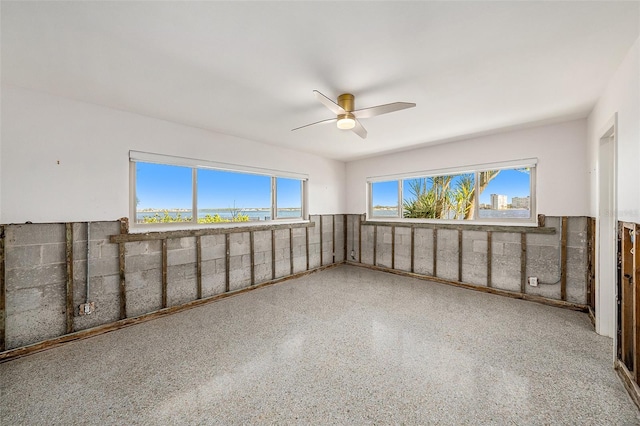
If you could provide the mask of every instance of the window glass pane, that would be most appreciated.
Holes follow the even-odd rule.
[[[284,178],[276,177],[277,211],[277,218],[302,218],[302,181],[297,179]]]
[[[237,222],[267,220],[271,220],[271,178],[267,176],[207,169],[197,169],[198,223]]]
[[[406,179],[403,182],[403,216],[407,218],[420,218],[466,220],[473,219],[474,187],[475,181],[473,172],[468,174],[448,175]]]
[[[398,180],[393,181],[375,182],[371,184],[372,190],[372,215],[378,217],[398,217]]]
[[[136,223],[153,223],[191,221],[192,217],[192,169],[187,167],[136,162]]]
[[[512,169],[492,170],[483,172],[479,172],[479,191],[480,195],[479,216],[481,219],[486,218],[519,218],[524,219],[531,218],[530,204],[531,198],[531,192],[530,168]]]

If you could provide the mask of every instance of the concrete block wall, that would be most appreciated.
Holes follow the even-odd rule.
[[[347,215],[347,241],[349,261],[386,268],[394,269],[482,287],[490,286],[494,288],[521,293],[522,243],[520,232],[491,232],[491,258],[488,259],[488,233],[483,230],[462,230],[462,245],[460,246],[458,229],[442,229],[414,228],[413,272],[411,269],[411,228],[395,226],[395,239],[391,225],[374,225],[360,225],[365,215]],[[546,226],[557,229],[555,234],[544,234],[526,233],[526,277],[536,276],[541,284],[536,288],[526,284],[525,293],[561,301],[561,265],[562,217],[546,217]],[[588,221],[586,217],[567,217],[567,270],[566,302],[587,304],[588,239],[587,234]],[[459,281],[459,252],[461,246],[462,253],[462,279]],[[434,275],[434,231],[436,235],[436,271]],[[488,283],[488,262],[491,262],[491,282]],[[374,243],[375,247],[375,265],[374,260]],[[393,262],[391,258],[392,251],[394,256]]]
[[[67,329],[66,294],[67,270],[65,224],[22,224],[18,225],[5,225],[5,350],[17,348],[65,335]],[[91,235],[87,244],[87,223],[73,223],[73,332],[115,322],[120,319],[120,290],[119,245],[110,243],[109,237],[120,233],[120,221],[91,223]],[[344,215],[322,215],[322,238],[320,238],[320,216],[314,215],[310,217],[315,227],[253,231],[253,263],[254,285],[292,275],[291,254],[293,254],[293,274],[319,267],[321,249],[323,267],[344,260]],[[162,262],[162,240],[125,242],[126,315],[130,318],[163,309]],[[197,299],[197,237],[167,238],[167,270],[166,307],[178,306]],[[224,293],[226,288],[226,234],[200,236],[202,298]],[[229,233],[229,291],[250,287],[252,283],[251,240],[250,232]],[[80,315],[77,308],[88,299],[96,305],[95,311],[90,315]],[[86,292],[87,260],[89,265],[89,297]],[[272,248],[272,234],[276,244]],[[307,255],[307,231],[309,238]],[[271,267],[275,262],[275,273]]]

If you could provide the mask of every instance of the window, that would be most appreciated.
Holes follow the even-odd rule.
[[[220,223],[262,221],[285,219],[302,219],[307,217],[304,209],[305,191],[307,178],[303,175],[182,158],[171,157],[131,151],[130,155],[132,175],[132,219],[135,224],[184,223]]]
[[[397,217],[400,215],[399,206],[399,194],[400,192],[399,181],[383,181],[381,182],[373,182],[371,185],[371,194],[372,202],[371,215],[375,217]]]
[[[537,160],[531,159],[520,161],[429,172],[420,172],[409,175],[369,179],[369,217],[373,219],[394,218],[425,220],[504,222],[534,222],[536,218],[535,211],[535,168]]]

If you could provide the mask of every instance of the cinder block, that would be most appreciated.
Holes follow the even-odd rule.
[[[65,243],[66,239],[66,227],[63,222],[62,224],[35,224],[13,225],[6,225],[5,230],[5,247],[8,249],[17,245],[39,245],[57,243]]]
[[[428,276],[433,276],[433,230],[422,228],[416,228],[414,232],[414,272]]]
[[[197,283],[195,277],[184,280],[169,280],[167,287],[167,306],[177,306],[197,299]]]
[[[127,293],[127,313],[128,317],[133,317],[155,311],[162,308],[162,278],[160,270],[148,270],[132,273],[126,273]]]
[[[162,268],[162,258],[161,253],[157,252],[143,255],[127,256],[125,260],[126,270],[128,272],[135,272],[147,270],[158,269]]]
[[[55,283],[66,282],[66,264],[49,264],[28,269],[26,268],[6,270],[5,278],[7,292],[15,289],[46,286]]]
[[[219,294],[224,293],[225,289],[225,274],[204,274],[203,271],[202,282],[202,289],[203,297],[208,297]]]
[[[206,260],[220,258],[224,258],[226,253],[225,248],[225,235],[213,235],[209,236],[201,236],[201,255],[203,260]]]
[[[6,270],[9,270],[23,268],[31,268],[37,266],[42,265],[42,257],[43,245],[29,245],[27,246],[14,246],[10,248],[7,248],[5,256],[5,266]]]
[[[197,256],[196,249],[192,247],[193,248],[182,249],[178,249],[168,250],[167,255],[167,262],[168,266],[180,265],[185,264],[195,264],[197,260]]]
[[[250,253],[250,240],[249,233],[237,233],[233,234],[230,234],[230,253],[232,256],[246,254]]]
[[[256,284],[272,280],[272,274],[271,263],[268,264],[262,264],[256,265],[254,270],[255,276],[255,282]]]
[[[175,281],[191,280],[195,282],[197,274],[197,269],[195,264],[183,264],[171,266],[167,268],[167,282],[171,283]]]
[[[17,348],[65,334],[66,325],[65,300],[65,284],[56,283],[35,289],[34,288],[6,290],[6,343],[7,349]]]
[[[184,237],[182,238],[171,238],[167,239],[167,248],[170,252],[172,250],[187,249],[194,249],[195,251],[196,241],[195,243],[196,237]]]
[[[440,229],[437,234],[437,276],[441,278],[453,281],[458,281],[458,231],[454,230],[444,230]]]
[[[471,284],[482,286],[486,286],[487,282],[487,233],[478,231],[464,231],[462,244],[463,253],[462,260],[463,264],[462,271],[462,281]]]
[[[109,240],[110,236],[120,234],[120,221],[101,221],[99,222],[91,222],[91,240]]]
[[[231,291],[240,289],[245,288],[251,285],[251,280],[250,271],[245,269],[240,269],[236,270],[230,270],[230,284],[229,286]]]

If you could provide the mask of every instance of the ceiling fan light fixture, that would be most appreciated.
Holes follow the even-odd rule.
[[[346,114],[342,114],[338,115],[337,126],[340,129],[345,130],[349,130],[354,128],[356,123],[355,122],[355,118],[352,114],[348,113]]]

